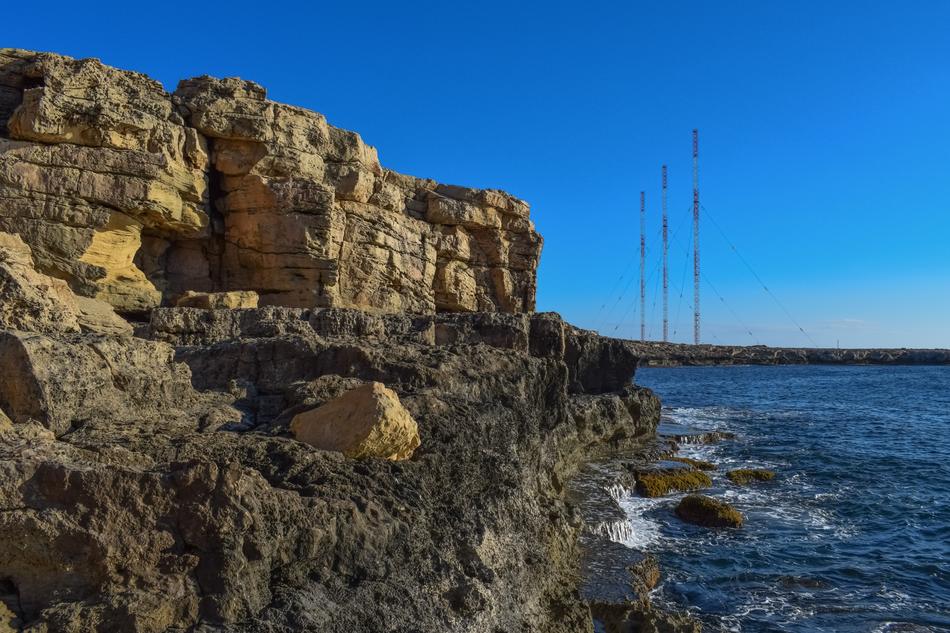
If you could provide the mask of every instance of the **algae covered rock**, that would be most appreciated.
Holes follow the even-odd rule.
[[[370,382],[347,392],[322,406],[297,414],[291,422],[291,430],[295,438],[319,449],[340,452],[351,458],[377,457],[392,460],[408,459],[420,444],[417,423],[402,405],[396,393],[378,382]]]
[[[641,496],[650,497],[659,497],[675,491],[692,491],[710,487],[712,482],[709,476],[703,472],[685,467],[683,468],[661,468],[636,472],[636,490]]]
[[[678,517],[684,521],[706,527],[741,527],[743,523],[743,517],[740,512],[727,503],[712,498],[704,495],[692,494],[682,498],[675,511]]]
[[[765,469],[735,469],[726,473],[726,476],[734,483],[738,485],[744,485],[758,481],[769,481],[775,478],[775,472]]]

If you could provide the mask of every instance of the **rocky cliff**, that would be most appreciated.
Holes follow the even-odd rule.
[[[451,187],[386,171],[356,134],[333,128],[315,113],[271,102],[251,82],[203,77],[182,82],[173,95],[143,76],[57,55],[0,51],[0,357],[0,629],[39,632],[390,631],[591,631],[591,610],[578,594],[580,516],[564,499],[564,481],[587,457],[637,445],[653,435],[659,416],[659,400],[631,382],[640,359],[633,345],[572,328],[554,314],[533,314],[535,273],[541,243],[523,202],[497,191]],[[359,437],[329,437],[328,427]]]
[[[0,230],[19,234],[32,248],[39,271],[67,281],[78,295],[103,299],[122,312],[142,312],[170,302],[186,291],[257,291],[263,304],[297,307],[349,307],[388,312],[484,311],[529,312],[534,309],[536,274],[541,245],[524,202],[500,191],[464,188],[399,174],[380,166],[376,151],[355,133],[334,127],[317,113],[267,100],[264,88],[249,81],[203,77],[183,80],[171,95],[159,83],[137,73],[110,68],[93,59],[76,60],[52,54],[2,48],[0,52]]]

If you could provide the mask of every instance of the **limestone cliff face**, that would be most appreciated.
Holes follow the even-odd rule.
[[[173,95],[146,77],[85,60],[0,49],[0,520],[0,630],[43,632],[375,632],[592,631],[590,610],[577,593],[579,516],[564,500],[564,482],[589,455],[637,446],[653,435],[660,415],[656,396],[631,384],[639,358],[632,344],[573,328],[552,314],[533,314],[536,270],[541,244],[524,203],[501,192],[447,186],[386,171],[358,135],[329,126],[319,114],[267,101],[263,88],[241,80],[200,77],[182,82]],[[114,313],[150,313],[134,326]],[[303,433],[316,422],[333,425],[333,432]]]
[[[173,95],[145,75],[106,67],[96,60],[76,60],[52,54],[0,49],[0,230],[20,235],[30,245],[39,271],[66,280],[77,294],[104,299],[121,312],[139,312],[170,302],[185,292],[257,291],[261,304],[300,307],[354,307],[372,311],[427,313],[447,311],[531,312],[534,308],[536,272],[542,241],[531,223],[527,204],[503,192],[450,186],[393,172],[380,166],[375,150],[355,133],[332,127],[321,114],[267,100],[263,87],[248,81],[202,77],[182,81]]]

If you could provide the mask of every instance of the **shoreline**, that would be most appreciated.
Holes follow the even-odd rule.
[[[752,346],[740,346],[652,342],[626,341],[641,356],[641,365],[650,367],[673,366],[752,365],[950,365],[950,349],[884,348],[807,348]]]
[[[925,631],[928,624],[947,625],[939,580],[933,577],[930,553],[945,547],[933,530],[945,527],[946,512],[919,506],[915,500],[932,496],[929,486],[917,487],[916,478],[938,466],[937,481],[943,480],[940,452],[946,450],[945,440],[931,453],[919,452],[919,443],[946,424],[940,405],[948,374],[940,368],[910,367],[884,372],[865,367],[847,370],[799,369],[793,366],[778,370],[722,369],[638,372],[637,382],[653,389],[664,400],[658,433],[681,445],[673,457],[685,457],[719,467],[709,473],[712,481],[695,492],[732,504],[747,519],[739,531],[715,531],[683,524],[673,508],[692,491],[674,491],[655,497],[635,494],[628,483],[620,493],[633,494],[633,503],[624,503],[610,492],[619,477],[630,479],[622,466],[614,465],[614,479],[601,477],[600,500],[626,512],[631,527],[589,524],[588,531],[601,533],[593,545],[615,558],[627,545],[658,560],[662,579],[652,598],[654,608],[686,609],[713,631],[742,624],[742,630],[766,631],[785,621],[789,630],[860,630],[863,623],[886,621]],[[892,385],[908,380],[921,386],[903,405],[893,401]],[[610,581],[624,586],[631,571],[616,563]],[[896,538],[908,541],[907,550],[890,551],[885,548]],[[909,410],[918,419],[910,431],[903,428]],[[775,474],[770,478],[742,477],[765,469]],[[899,577],[879,581],[883,569],[893,569]],[[897,603],[886,600],[887,593],[903,596]],[[892,440],[894,432],[908,435],[906,441]],[[695,430],[690,436],[674,437],[688,428]],[[631,539],[623,531],[638,530]],[[855,598],[842,603],[843,594]]]

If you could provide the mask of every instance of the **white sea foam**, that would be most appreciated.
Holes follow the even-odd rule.
[[[626,544],[632,535],[633,528],[629,520],[625,519],[599,522],[589,526],[589,531],[595,534],[606,538],[617,543]]]
[[[626,539],[621,542],[628,547],[639,550],[648,549],[659,541],[662,537],[660,524],[646,514],[667,501],[663,499],[639,497],[631,493],[619,499],[618,503],[626,514],[630,530]]]
[[[618,483],[614,483],[606,487],[607,492],[614,500],[618,502],[625,497],[631,495],[632,491],[626,487]]]

